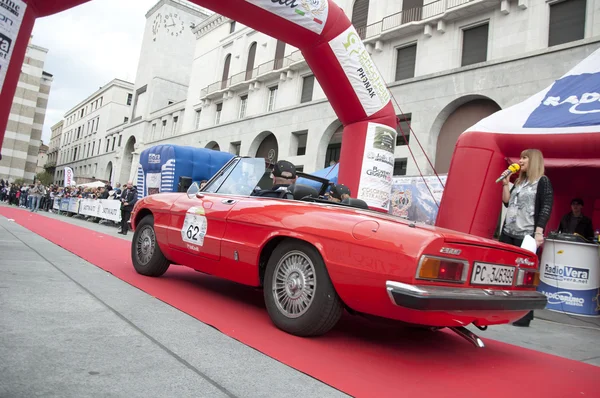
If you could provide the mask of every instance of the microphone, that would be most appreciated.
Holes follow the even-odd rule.
[[[501,175],[496,181],[496,183],[497,183],[509,176],[519,171],[520,169],[520,165],[516,163],[514,163],[510,165],[507,170],[504,171]]]

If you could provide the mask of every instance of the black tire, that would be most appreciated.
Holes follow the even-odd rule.
[[[292,240],[285,240],[277,246],[270,257],[265,271],[264,288],[264,297],[267,310],[272,321],[278,328],[288,333],[302,337],[318,336],[326,333],[334,327],[340,318],[343,310],[343,305],[333,286],[324,262],[319,253],[314,247],[304,242]],[[306,259],[310,260],[314,274],[314,285],[312,299],[304,306],[304,310],[290,316],[285,310],[280,301],[275,298],[273,282],[276,271],[284,271],[286,264],[285,259],[301,259],[302,264],[309,264]],[[278,290],[281,294],[290,294],[288,282],[294,284],[294,275],[289,274],[291,279],[286,279],[285,287],[280,286]],[[302,284],[300,296],[312,290]],[[310,271],[305,277],[304,281],[310,281]]]
[[[146,215],[136,227],[131,246],[131,252],[132,262],[136,272],[142,275],[153,277],[158,277],[164,274],[170,266],[170,262],[166,259],[157,243],[154,228],[154,220],[152,215]],[[149,244],[155,248],[145,252],[147,254],[151,251],[149,257],[143,256],[145,248],[140,247]],[[139,250],[143,251],[141,254]]]

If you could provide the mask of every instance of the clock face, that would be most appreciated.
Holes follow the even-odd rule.
[[[165,15],[164,20],[164,26],[166,29],[167,34],[169,34],[174,37],[176,37],[184,33],[185,26],[183,20],[176,14],[168,13],[170,14]]]
[[[155,40],[158,33],[163,22],[163,18],[161,14],[159,12],[155,18],[153,23],[152,30],[153,35]]]

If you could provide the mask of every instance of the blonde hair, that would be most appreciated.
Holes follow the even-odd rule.
[[[527,149],[521,152],[521,157],[527,157],[529,160],[527,171],[521,171],[516,181],[517,185],[522,183],[526,180],[532,183],[540,179],[544,175],[545,171],[543,155],[541,151],[536,149]]]

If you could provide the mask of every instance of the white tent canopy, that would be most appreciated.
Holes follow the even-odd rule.
[[[105,182],[99,181],[95,181],[95,182],[80,184],[77,185],[77,187],[90,188],[96,188],[103,187],[107,184]]]

